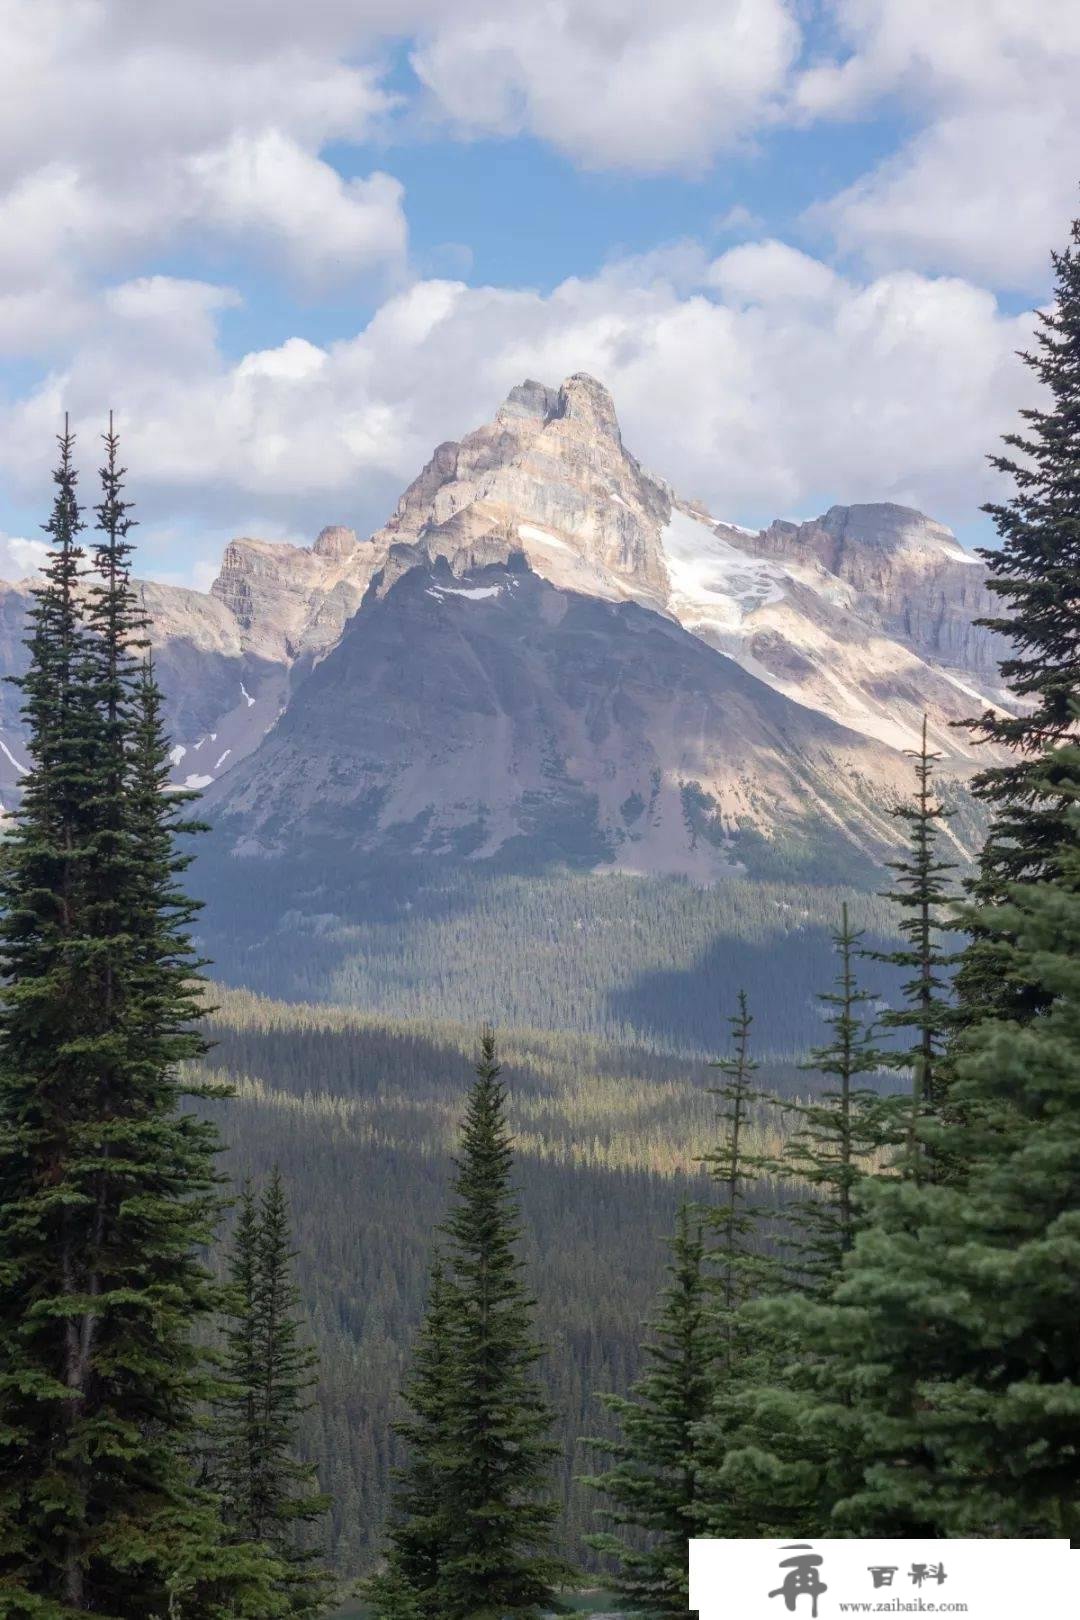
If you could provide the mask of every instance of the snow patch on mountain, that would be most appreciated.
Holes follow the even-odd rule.
[[[462,588],[448,587],[429,587],[426,594],[437,599],[447,596],[453,596],[475,601],[500,596],[502,587],[496,586]]]
[[[789,578],[786,570],[771,561],[755,558],[720,538],[707,523],[673,508],[669,522],[662,531],[663,552],[672,588],[672,604],[681,620],[688,609],[715,619],[719,624],[736,625],[763,606],[783,600]]]

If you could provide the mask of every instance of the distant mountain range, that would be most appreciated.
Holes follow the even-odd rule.
[[[141,586],[169,704],[176,782],[207,790],[207,810],[238,861],[277,862],[312,838],[351,854],[568,862],[709,881],[788,841],[879,858],[896,838],[887,810],[910,781],[903,750],[914,746],[926,710],[947,789],[959,799],[979,751],[951,723],[1005,697],[996,683],[1000,647],[972,620],[991,609],[983,568],[940,523],[898,505],[835,506],[813,522],[777,521],[756,534],[712,516],[645,471],[623,445],[611,395],[593,378],[577,373],[556,390],[530,380],[513,389],[491,423],[436,450],[383,529],[361,542],[348,528],[326,527],[310,549],[245,537],[231,541],[209,594],[149,582]],[[0,699],[0,800],[12,798],[24,761],[14,692]],[[17,670],[28,581],[1,588],[0,667]]]

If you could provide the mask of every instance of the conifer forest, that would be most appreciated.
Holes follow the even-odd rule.
[[[255,866],[199,853],[220,801],[176,782],[167,699],[135,542],[139,459],[107,409],[93,446],[62,415],[17,694],[29,762],[0,835],[0,1615],[7,1620],[541,1619],[567,1612],[689,1620],[688,1543],[692,1537],[1080,1538],[1080,221],[1053,262],[1054,292],[1025,361],[1037,393],[992,461],[1009,492],[987,509],[997,538],[982,548],[1006,704],[975,703],[954,725],[980,765],[962,802],[924,719],[892,802],[876,807],[893,841],[875,856],[808,863],[796,847],[702,883],[553,863],[490,876],[469,865],[366,917],[358,887],[324,928],[286,925],[255,947],[282,896]],[[320,894],[335,882],[336,844],[318,848]],[[686,813],[694,860],[717,826]],[[428,586],[464,600],[504,586]]]

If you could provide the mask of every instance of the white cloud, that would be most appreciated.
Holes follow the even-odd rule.
[[[819,63],[800,78],[793,99],[804,118],[859,117],[885,97],[897,98],[920,125],[899,150],[812,214],[834,232],[842,249],[859,251],[874,266],[903,264],[933,270],[954,270],[1004,287],[1037,288],[1045,284],[1049,248],[1061,245],[1076,203],[1080,164],[1075,121],[1075,89],[1080,68],[1080,8],[1051,0],[952,0],[944,12],[938,0],[835,0],[836,21],[849,52],[843,62]]]
[[[148,5],[137,16],[110,0],[0,0],[0,307],[0,336],[42,288],[58,295],[74,321],[83,310],[77,292],[88,276],[176,246],[227,244],[308,280],[348,279],[402,261],[406,236],[400,184],[383,173],[346,181],[320,154],[329,142],[368,140],[396,102],[383,88],[380,63],[348,60],[343,41],[305,43],[302,28],[270,44],[247,18],[245,49],[212,32],[177,38]]]
[[[377,172],[365,179],[343,180],[336,170],[303,150],[277,130],[266,130],[257,135],[237,133],[221,148],[194,156],[187,167],[195,188],[193,212],[199,223],[228,235],[260,239],[280,248],[294,270],[319,279],[328,271],[346,271],[403,258],[407,232],[402,207],[404,188],[392,176]]]
[[[412,56],[413,66],[444,116],[465,133],[534,134],[560,148],[586,167],[654,172],[700,164],[774,115],[801,40],[791,7],[780,0],[622,0],[582,0],[570,6],[550,0],[504,0],[500,5],[467,1],[440,9]]]
[[[857,283],[779,242],[740,246],[712,261],[685,248],[673,257],[677,278],[666,273],[661,258],[624,262],[591,279],[570,278],[550,294],[424,281],[390,298],[357,337],[322,347],[298,338],[227,364],[211,343],[213,290],[163,282],[126,284],[108,295],[104,327],[81,346],[71,365],[0,417],[0,457],[27,491],[45,492],[53,431],[65,406],[85,435],[97,430],[102,400],[116,399],[134,486],[150,523],[202,512],[208,525],[250,528],[252,513],[292,531],[335,520],[374,528],[437,444],[489,418],[508,388],[529,374],[556,382],[578,368],[594,372],[612,387],[630,448],[685,493],[705,498],[721,515],[754,521],[831,500],[898,499],[962,525],[994,487],[984,457],[1031,396],[1030,378],[1013,353],[1029,337],[1029,321],[1002,316],[992,295],[963,281],[899,271]],[[180,358],[171,335],[178,321],[198,336]]]
[[[48,554],[48,545],[44,541],[0,534],[0,579],[18,580],[35,574],[45,562]]]

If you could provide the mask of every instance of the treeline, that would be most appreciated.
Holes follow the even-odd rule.
[[[205,1078],[233,1086],[235,1097],[213,1106],[232,1143],[226,1163],[235,1180],[263,1179],[277,1162],[289,1188],[306,1320],[322,1361],[316,1407],[304,1424],[303,1447],[334,1501],[318,1533],[320,1548],[338,1569],[355,1574],[371,1567],[388,1501],[389,1469],[402,1460],[400,1443],[389,1433],[425,1296],[432,1231],[442,1219],[476,1044],[476,1031],[459,1026],[382,1023],[345,1008],[290,1006],[211,987],[220,1008],[206,1023],[213,1046],[201,1069]],[[499,1040],[515,1154],[514,1176],[527,1229],[524,1250],[538,1302],[538,1333],[551,1350],[540,1367],[559,1447],[560,1544],[583,1569],[606,1565],[586,1544],[596,1516],[592,1496],[576,1479],[588,1462],[578,1440],[598,1426],[613,1433],[599,1406],[598,1391],[628,1389],[638,1370],[641,1325],[662,1278],[665,1236],[683,1200],[704,1195],[709,1183],[699,1162],[716,1145],[714,1079],[708,1065],[566,1035],[508,1031]],[[751,1111],[747,1134],[763,1154],[781,1156],[792,1122],[762,1106]],[[793,1098],[807,1095],[814,1078],[794,1066],[768,1065],[768,1083]]]
[[[726,1038],[725,1012],[741,986],[756,1004],[759,1047],[766,1055],[797,1060],[819,1034],[816,993],[829,972],[829,920],[847,902],[852,918],[875,945],[889,945],[896,919],[874,889],[733,878],[705,890],[686,882],[549,869],[529,876],[468,868],[413,870],[397,889],[378,871],[365,883],[361,871],[299,857],[285,863],[203,859],[195,872],[196,889],[209,901],[199,937],[221,980],[275,998],[359,1007],[381,1018],[467,1023],[473,1030],[486,1016],[499,1027],[590,1033],[611,1043],[707,1058]],[[886,970],[879,976],[882,995],[891,995],[899,982]]]

